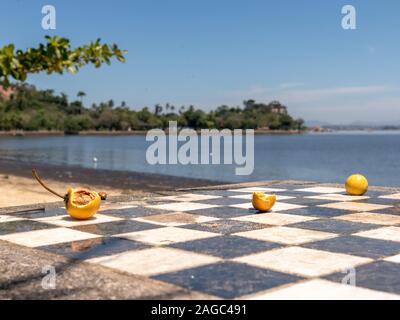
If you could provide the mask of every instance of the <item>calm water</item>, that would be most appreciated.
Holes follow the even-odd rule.
[[[336,133],[293,135],[255,135],[255,170],[251,176],[236,176],[233,165],[148,165],[145,156],[147,147],[152,143],[146,141],[144,136],[78,136],[56,137],[0,137],[0,158],[5,159],[17,159],[23,161],[31,161],[65,165],[76,165],[90,168],[134,171],[165,174],[198,178],[203,178],[224,181],[246,181],[280,179],[291,179],[312,180],[326,182],[343,182],[346,176],[352,173],[360,172],[366,175],[372,185],[400,186],[400,132],[374,132],[370,133]],[[97,165],[92,161],[95,156],[98,160]]]

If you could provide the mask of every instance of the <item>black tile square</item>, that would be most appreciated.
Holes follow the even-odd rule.
[[[280,244],[244,238],[237,236],[219,236],[221,237],[216,237],[173,244],[171,247],[210,255],[227,259],[229,259],[273,249],[280,247]]]
[[[44,229],[57,228],[53,225],[52,225],[35,221],[25,220],[19,220],[17,221],[13,221],[0,223],[0,235],[4,235],[16,233],[32,231],[37,230],[42,230]]]
[[[400,243],[391,241],[373,239],[355,236],[342,236],[336,238],[319,241],[302,245],[304,247],[325,251],[335,252],[376,259],[392,256],[400,253]]]
[[[216,207],[204,209],[192,210],[187,213],[202,215],[219,218],[230,218],[249,215],[249,214],[253,214],[255,210],[251,209],[247,209],[237,208],[226,206],[219,206],[221,207]]]
[[[153,224],[135,221],[126,220],[117,221],[104,223],[95,224],[72,227],[70,228],[72,229],[93,234],[106,235],[113,235],[132,232],[145,230],[152,229],[160,228],[161,226]]]
[[[233,205],[246,203],[250,203],[252,201],[249,199],[242,199],[227,197],[222,197],[220,198],[204,200],[193,201],[191,202],[200,203],[214,205],[228,206]]]
[[[381,291],[397,294],[400,294],[400,264],[396,263],[389,262],[383,261],[378,261],[369,264],[358,266],[360,267],[355,268],[356,274],[356,286]],[[337,273],[325,277],[326,279],[337,282],[341,282],[345,275],[342,273]]]
[[[314,220],[292,224],[291,223],[290,227],[305,229],[334,233],[339,234],[350,234],[366,230],[375,229],[379,227],[379,225],[372,224],[347,221],[339,220],[331,218],[332,219],[322,219]]]
[[[211,195],[216,196],[220,196],[225,197],[232,196],[240,194],[244,194],[241,192],[237,192],[225,190],[205,190],[197,191],[196,189],[196,194]]]
[[[43,210],[35,210],[20,212],[13,214],[9,214],[15,217],[25,218],[26,219],[33,219],[49,217],[57,216],[66,215],[67,213],[65,208],[47,208]]]
[[[220,220],[212,221],[199,224],[194,224],[184,225],[180,228],[191,229],[215,233],[218,233],[226,235],[234,233],[254,230],[261,229],[269,227],[269,225],[250,222],[239,221],[228,219],[224,219]]]
[[[400,201],[398,200],[393,199],[375,198],[367,198],[369,199],[358,200],[354,202],[358,203],[362,203],[375,204],[379,204],[386,205],[395,206],[400,204]]]
[[[231,299],[265,290],[300,280],[301,278],[291,275],[264,269],[253,267],[248,265],[230,262],[225,262],[205,266],[157,276],[152,278],[167,282],[193,290],[217,296],[222,298]]]
[[[139,250],[149,247],[139,242],[119,238],[109,237],[104,237],[102,238],[97,238],[84,240],[58,244],[39,247],[39,249],[51,252],[77,260],[84,260],[104,256],[111,255],[131,250]]]
[[[398,205],[394,205],[391,207],[387,207],[389,208],[375,210],[373,211],[374,213],[387,214],[396,215],[400,215],[400,204]]]
[[[323,217],[327,218],[339,216],[348,214],[352,213],[352,211],[344,210],[329,208],[314,206],[310,206],[310,207],[291,209],[285,211],[281,213],[290,214],[307,216],[318,217]]]
[[[302,197],[297,197],[295,198],[282,200],[286,203],[301,205],[312,206],[322,205],[332,203],[335,201],[329,200],[313,199],[309,199]]]

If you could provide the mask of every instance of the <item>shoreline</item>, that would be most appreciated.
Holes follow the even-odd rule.
[[[120,131],[99,131],[93,130],[83,131],[75,133],[65,133],[64,131],[48,130],[33,131],[15,130],[9,131],[0,131],[0,137],[18,137],[47,136],[121,136],[136,135],[143,136],[149,132],[144,130]],[[253,131],[255,134],[272,135],[298,135],[305,134],[311,131],[306,130],[266,130],[258,129]],[[167,135],[169,130],[164,130]],[[199,132],[199,130],[196,131]]]
[[[56,190],[61,192],[65,192],[69,186],[76,187],[87,187],[93,190],[106,192],[109,196],[126,195],[142,195],[158,192],[169,192],[181,188],[201,187],[205,186],[218,185],[226,182],[198,179],[183,177],[126,171],[118,171],[86,168],[75,166],[53,165],[0,159],[0,207],[6,207],[31,204],[42,202],[53,202],[59,200],[42,188],[32,176],[31,169],[35,168],[43,180]]]

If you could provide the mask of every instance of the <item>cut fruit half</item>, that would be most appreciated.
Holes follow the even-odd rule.
[[[276,201],[276,196],[274,195],[265,195],[264,193],[260,192],[254,192],[253,195],[252,200],[252,204],[255,209],[261,212],[266,212],[272,209]]]

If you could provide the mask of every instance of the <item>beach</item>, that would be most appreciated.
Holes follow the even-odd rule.
[[[29,163],[21,161],[8,160],[0,159],[0,208],[7,207],[59,201],[59,199],[44,189],[36,181],[32,176],[31,171],[34,167],[46,183],[54,189],[62,193],[66,192],[68,187],[87,187],[93,190],[106,192],[109,196],[124,195],[143,195],[154,192],[172,191],[178,188],[195,187],[220,184],[219,182],[214,181],[145,173],[91,169],[74,166],[49,165],[41,163]]]

